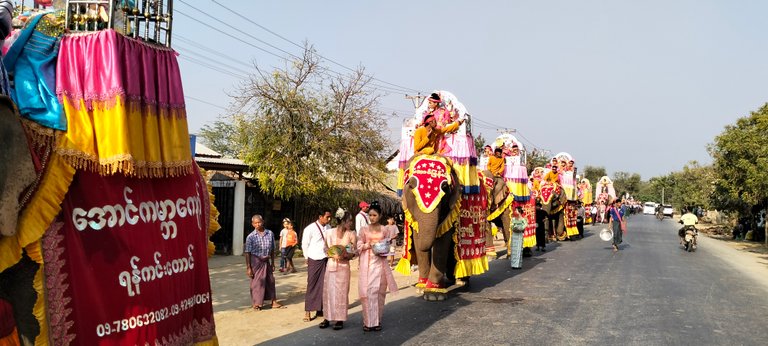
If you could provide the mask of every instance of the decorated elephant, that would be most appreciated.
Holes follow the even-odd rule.
[[[0,243],[8,243],[17,241],[18,235],[17,227],[19,214],[22,209],[37,175],[26,133],[26,125],[22,121],[12,101],[7,96],[0,96],[0,145],[4,148],[0,152]],[[0,304],[4,304],[8,307],[0,311],[0,326],[9,327],[8,323],[12,323],[13,334],[0,335],[0,344],[4,344],[2,340],[15,338],[23,344],[34,344],[35,337],[39,332],[39,326],[33,314],[37,293],[33,287],[33,279],[39,267],[25,255],[22,260],[0,272]],[[2,268],[10,264],[5,262],[5,254],[0,254]]]
[[[512,211],[511,207],[514,203],[514,196],[505,182],[503,178],[495,177],[487,170],[480,173],[480,179],[482,184],[484,184],[488,192],[488,213],[487,220],[496,226],[502,233],[505,244],[509,241],[511,225]]]
[[[505,167],[503,177],[494,177],[488,169],[479,173],[480,180],[488,191],[488,221],[502,231],[505,243],[508,244],[510,238],[512,211],[516,207],[524,208],[524,214],[528,221],[530,226],[525,232],[524,255],[530,254],[530,248],[535,245],[535,204],[533,200],[526,165],[525,149],[522,143],[509,133],[505,133],[496,138],[489,147],[489,152],[498,148],[502,148],[502,154],[505,160]],[[492,238],[488,237],[487,243],[492,244]]]
[[[180,73],[174,50],[124,36],[112,30],[63,36],[64,28],[71,28],[52,14],[32,17],[2,60],[13,79],[13,94],[20,116],[9,98],[0,97],[0,230],[0,344],[153,344],[159,342],[209,344],[216,343],[207,260],[210,234],[218,227],[205,180],[192,156]],[[159,311],[191,297],[196,298],[186,313],[161,316],[172,321],[162,324],[142,324],[118,332],[103,321],[129,320],[136,311]],[[134,77],[126,80],[129,70]]]
[[[11,99],[6,96],[0,96],[0,144],[3,148],[0,152],[0,236],[12,236],[16,234],[17,221],[22,205],[21,197],[27,188],[34,182],[36,174],[24,128],[21,120]]]
[[[568,201],[566,193],[559,181],[556,172],[551,171],[546,173],[544,177],[540,182],[540,189],[538,193],[538,199],[542,206],[542,209],[547,212],[549,223],[549,230],[551,238],[557,237],[557,239],[564,240],[567,236],[565,228],[564,210]]]
[[[595,190],[595,202],[597,205],[597,217],[596,222],[606,223],[609,221],[606,217],[607,207],[616,197],[615,189],[614,189],[612,180],[607,176],[602,176],[596,184]]]
[[[418,155],[411,160],[405,173],[402,200],[403,209],[406,216],[404,254],[396,270],[404,274],[408,274],[412,262],[411,249],[419,268],[419,276],[417,287],[423,289],[425,300],[444,300],[449,286],[458,278],[464,278],[482,273],[488,270],[488,264],[485,252],[487,203],[483,186],[480,194],[464,194],[450,160],[442,156]]]

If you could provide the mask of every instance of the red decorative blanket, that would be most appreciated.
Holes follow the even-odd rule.
[[[174,178],[139,179],[116,175],[105,177],[85,171],[78,171],[64,200],[61,214],[43,237],[43,249],[47,306],[50,327],[49,336],[52,344],[104,345],[189,344],[210,340],[215,337],[210,285],[207,264],[207,232],[210,216],[208,193],[204,180],[198,173]]]

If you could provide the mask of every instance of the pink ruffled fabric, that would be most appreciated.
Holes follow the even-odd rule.
[[[452,149],[447,152],[445,156],[449,157],[453,162],[462,165],[468,164],[473,165],[477,165],[477,156],[474,144],[474,141],[471,136],[454,133],[455,134],[450,134],[445,137],[445,143]]]
[[[413,137],[408,136],[405,140],[401,141],[401,143],[397,160],[398,160],[398,167],[401,169],[407,169],[407,164],[410,159],[414,154],[413,147]]]
[[[62,40],[58,58],[56,78],[56,92],[61,102],[65,96],[70,100],[84,100],[87,109],[93,109],[95,103],[111,106],[118,95],[130,101],[139,101],[143,105],[157,106],[161,108],[185,108],[182,84],[176,52],[170,49],[153,45],[121,35],[112,30],[105,30],[93,33],[65,35]],[[80,106],[78,101],[74,106]]]

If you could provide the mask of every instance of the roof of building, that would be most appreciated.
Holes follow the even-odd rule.
[[[230,158],[223,158],[223,155],[215,151],[200,143],[195,143],[195,161],[201,168],[209,170],[219,170],[241,172],[246,170],[248,166],[243,160]]]
[[[195,157],[206,157],[221,158],[223,155],[213,150],[201,143],[197,142],[196,144],[195,142]]]

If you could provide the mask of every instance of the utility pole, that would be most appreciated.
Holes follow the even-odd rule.
[[[664,205],[665,193],[665,189],[666,188],[662,187],[662,205]]]
[[[427,96],[419,94],[415,95],[405,95],[405,98],[410,100],[413,102],[414,108],[418,108],[426,97]]]

